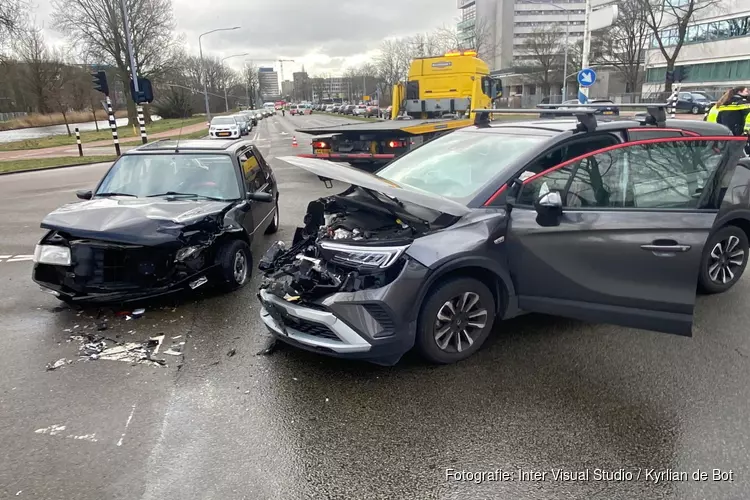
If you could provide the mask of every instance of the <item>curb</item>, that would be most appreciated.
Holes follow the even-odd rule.
[[[108,162],[99,162],[90,162],[65,165],[51,167],[47,167],[33,168],[21,170],[17,170],[6,172],[0,172],[0,176],[16,174],[39,171],[55,170],[60,169],[72,167],[76,167],[90,165],[94,165]]]

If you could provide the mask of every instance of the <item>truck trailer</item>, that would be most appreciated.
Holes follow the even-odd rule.
[[[429,140],[440,135],[471,125],[475,118],[472,109],[491,108],[494,100],[502,96],[502,82],[490,76],[489,67],[471,51],[451,52],[439,57],[418,58],[412,61],[406,82],[400,82],[393,86],[391,120],[372,122],[358,122],[315,128],[297,129],[298,132],[312,135],[312,151],[298,156],[344,162],[368,169],[377,168]]]

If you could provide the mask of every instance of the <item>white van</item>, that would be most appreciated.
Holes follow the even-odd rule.
[[[276,114],[276,106],[274,102],[267,102],[263,104],[263,108],[268,111],[272,114]]]

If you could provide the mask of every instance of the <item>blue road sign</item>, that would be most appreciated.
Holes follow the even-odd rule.
[[[585,87],[589,87],[595,83],[596,79],[596,73],[593,69],[589,68],[585,68],[578,72],[577,79],[580,86]]]
[[[587,104],[588,100],[588,98],[585,94],[580,91],[578,93],[578,99],[580,104]]]

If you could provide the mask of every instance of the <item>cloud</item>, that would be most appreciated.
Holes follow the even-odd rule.
[[[240,25],[240,30],[216,32],[201,38],[204,54],[220,57],[243,53],[249,54],[231,61],[235,67],[241,66],[244,59],[254,59],[260,65],[270,65],[274,63],[259,60],[294,59],[294,63],[284,63],[284,76],[287,80],[293,71],[299,71],[303,65],[310,74],[323,73],[340,74],[346,67],[371,60],[383,39],[429,31],[444,24],[453,24],[459,13],[455,0],[360,0],[347,2],[340,0],[262,0],[241,1],[218,0],[173,0],[177,34],[183,34],[188,50],[197,54],[199,34],[213,29]],[[38,0],[37,21],[44,22],[49,39],[61,39],[61,34],[50,31],[51,24],[49,0]]]

